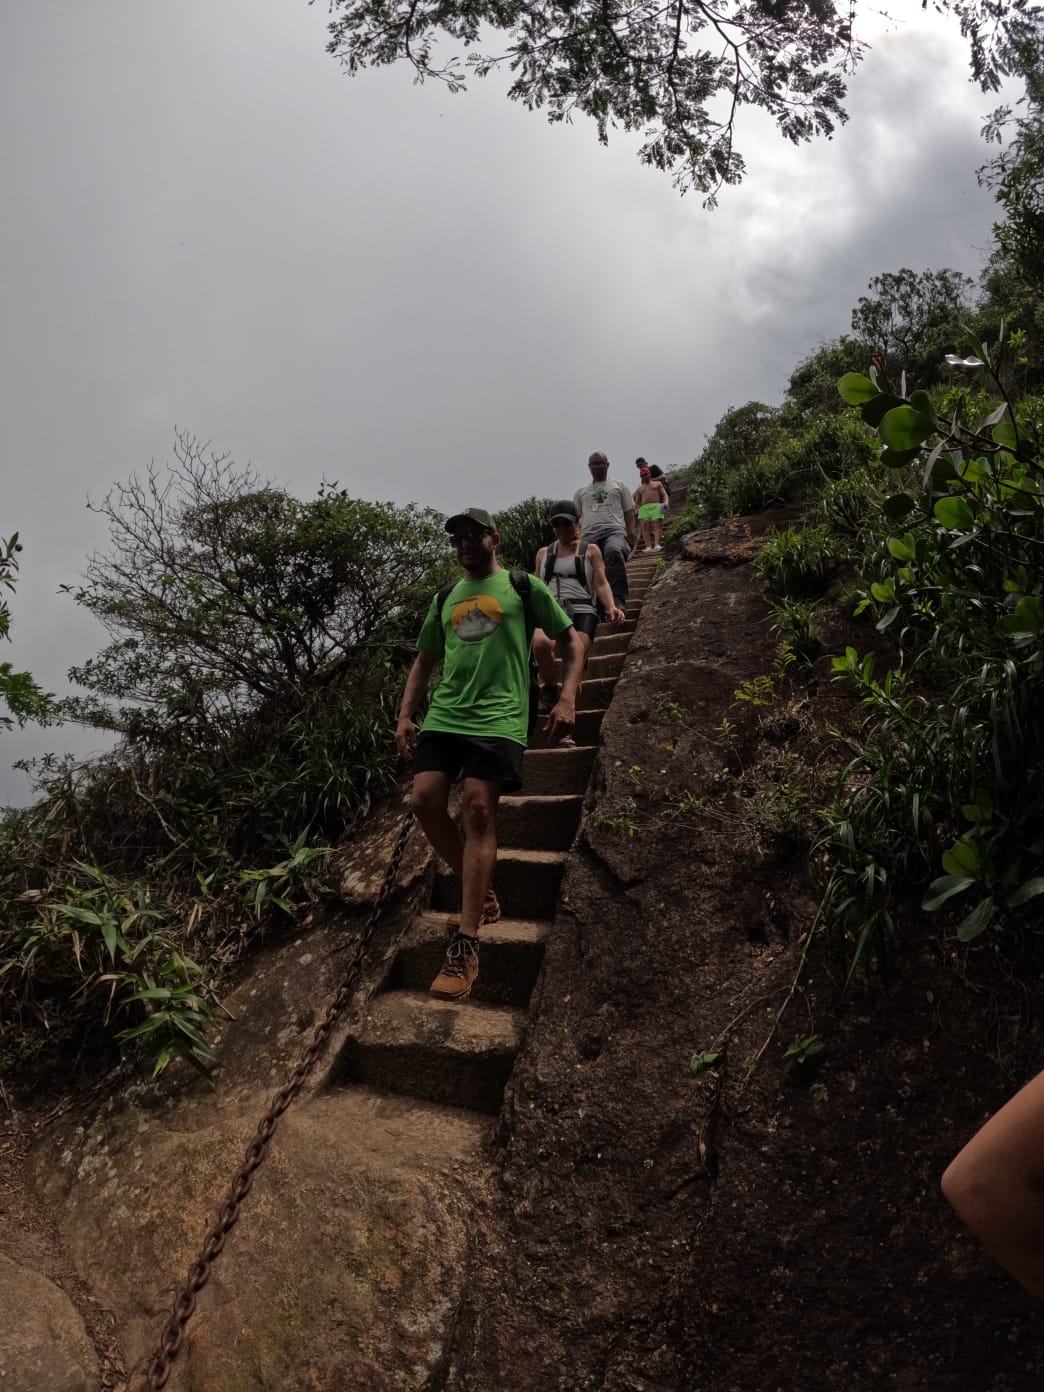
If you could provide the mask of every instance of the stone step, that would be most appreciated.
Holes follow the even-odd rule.
[[[580,701],[585,709],[605,709],[610,703],[616,683],[617,677],[596,677],[590,680],[585,676],[581,687]]]
[[[543,960],[545,944],[550,928],[549,922],[504,919],[481,928],[480,969],[469,999],[492,1004],[525,1007],[528,1003]],[[384,989],[426,992],[440,969],[449,939],[446,915],[433,913],[423,914],[402,941]]]
[[[589,681],[608,677],[615,677],[620,674],[626,655],[624,651],[601,653],[594,647],[585,667],[583,679],[584,689]],[[555,658],[557,680],[561,681],[561,662]]]
[[[574,742],[578,745],[595,745],[599,743],[601,725],[605,714],[604,708],[582,709],[577,711],[573,735]],[[541,721],[530,738],[528,747],[539,749],[547,747],[542,728],[543,721]]]
[[[494,881],[494,886],[505,917],[527,919],[553,919],[557,911],[559,890],[567,856],[565,852],[515,849],[506,849],[498,853]],[[436,911],[455,912],[460,908],[460,883],[449,869],[436,870],[430,907]]]
[[[618,676],[622,669],[626,655],[624,651],[602,653],[593,650],[585,667],[584,680]]]
[[[579,823],[583,798],[581,794],[506,796],[501,798],[497,813],[497,842],[499,847],[535,850],[566,850],[572,845]]]
[[[358,1029],[346,1038],[331,1069],[331,1083],[357,1083],[430,1101],[486,1113],[497,1113],[521,1040],[526,1012],[512,1007],[439,1001],[424,993],[393,991],[374,996]]]
[[[612,653],[622,653],[626,651],[630,643],[633,631],[622,631],[611,625],[607,626],[608,631],[603,633],[600,625],[593,645],[590,651],[589,661]]]
[[[625,612],[627,619],[637,621],[640,615],[641,609],[641,603],[633,601],[629,601],[625,607]]]
[[[619,625],[615,625],[607,622],[599,624],[596,630],[596,642],[604,638],[618,635],[623,636],[632,635],[636,627],[636,619],[632,618]]]
[[[523,785],[521,792],[526,795],[580,793],[585,792],[597,751],[594,746],[527,750],[523,758]]]
[[[646,597],[652,585],[644,584],[640,584],[629,587],[628,598],[628,602],[641,603]]]

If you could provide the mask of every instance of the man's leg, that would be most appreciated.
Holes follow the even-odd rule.
[[[495,817],[500,795],[500,783],[474,778],[464,778],[461,813],[463,828],[462,909],[460,931],[474,937],[479,930],[485,897],[492,881],[497,852]]]
[[[462,907],[459,925],[450,942],[443,967],[433,982],[429,992],[437,998],[459,1002],[468,998],[479,969],[479,947],[478,936],[487,891],[490,886],[496,859],[495,814],[500,792],[500,783],[465,777],[462,798],[463,846],[462,867]]]
[[[603,554],[607,578],[617,606],[623,609],[626,605],[628,594],[628,580],[626,564],[630,551],[625,532],[611,531],[595,539]]]
[[[459,879],[463,879],[464,844],[460,829],[447,811],[452,778],[450,774],[439,771],[426,771],[415,774],[412,788],[411,807],[419,825],[435,851],[446,863]]]

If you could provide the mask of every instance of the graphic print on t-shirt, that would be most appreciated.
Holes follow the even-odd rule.
[[[492,595],[480,594],[459,602],[454,607],[449,621],[458,639],[466,643],[481,642],[496,632],[500,625],[503,615],[500,604]]]
[[[603,483],[594,483],[592,487],[593,510],[600,510],[606,506],[609,494],[607,486]]]

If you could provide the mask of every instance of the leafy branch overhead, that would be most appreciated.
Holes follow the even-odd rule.
[[[830,134],[847,117],[843,107],[846,79],[865,49],[855,34],[856,6],[823,0],[603,0],[331,0],[328,50],[351,72],[406,60],[419,78],[438,77],[454,92],[464,89],[467,77],[505,69],[512,76],[508,95],[532,110],[545,109],[551,122],[571,120],[575,112],[593,118],[603,144],[611,127],[642,133],[641,161],[672,173],[680,188],[696,187],[712,205],[721,186],[740,182],[745,164],[735,144],[735,121],[741,107],[758,107],[772,116],[782,136],[795,143]],[[1030,4],[998,5],[982,0],[943,1],[938,7],[955,14],[970,45],[973,75],[986,88],[995,88],[1012,63],[1013,34],[1037,30],[1042,11]]]

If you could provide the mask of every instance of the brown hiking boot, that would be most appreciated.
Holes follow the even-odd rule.
[[[468,997],[478,973],[479,959],[479,946],[477,938],[457,932],[449,944],[444,965],[430,988],[430,994],[437,998],[454,1001],[463,1001]]]
[[[491,886],[486,892],[479,922],[481,927],[498,922],[501,916],[501,909],[496,895]],[[461,912],[448,915],[447,922],[447,931],[451,936],[459,931],[462,917]]]

